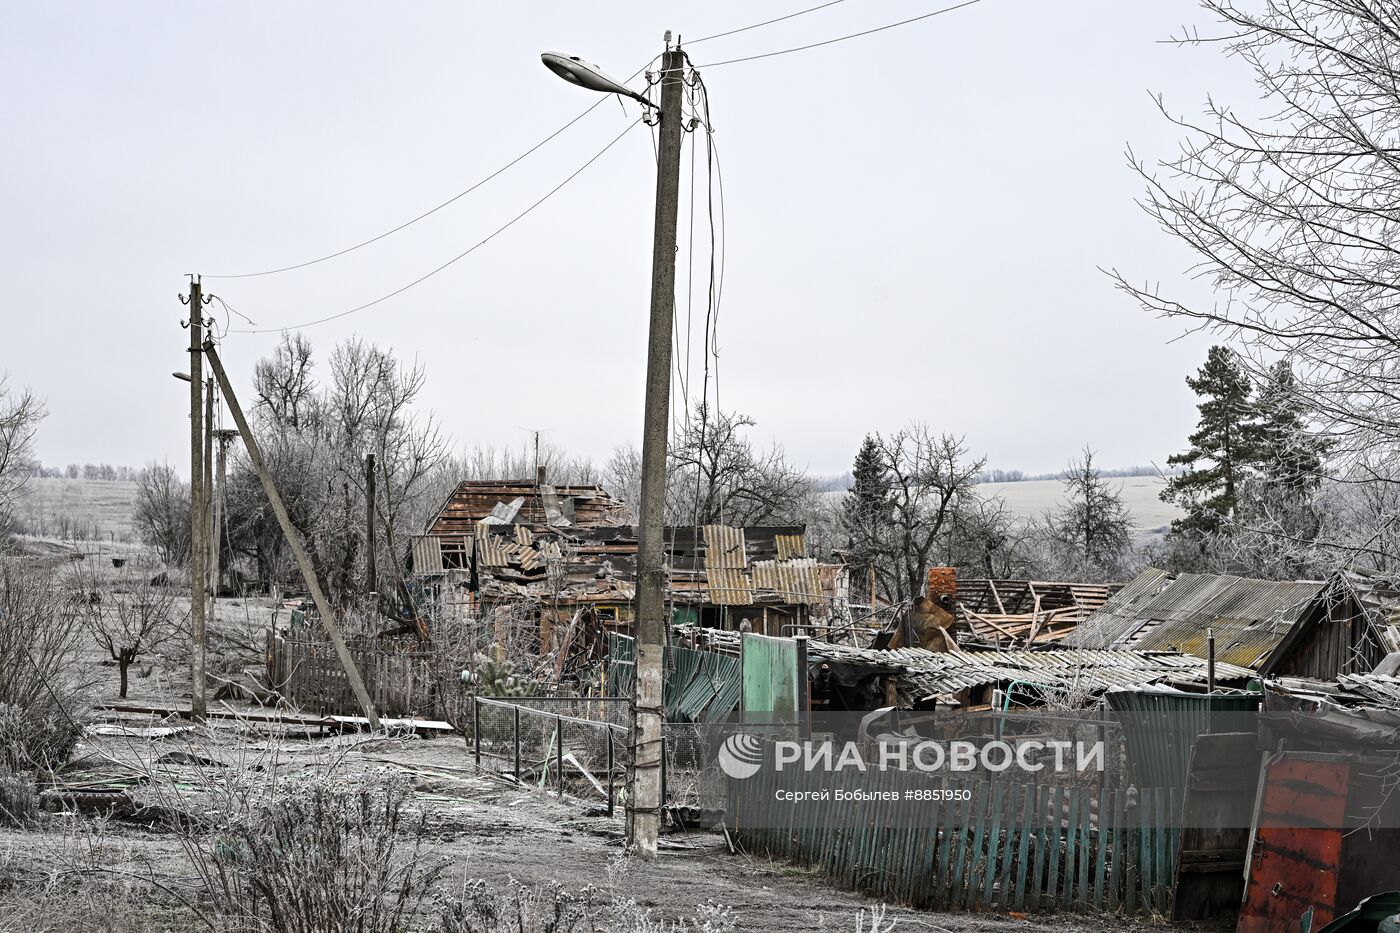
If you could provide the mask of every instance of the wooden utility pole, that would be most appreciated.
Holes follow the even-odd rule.
[[[367,453],[365,459],[366,495],[366,579],[367,593],[377,594],[376,540],[375,527],[376,507],[375,484],[376,480],[375,469],[375,454]]]
[[[637,853],[651,858],[657,854],[661,809],[663,703],[662,662],[668,620],[665,616],[664,525],[665,480],[669,426],[679,178],[683,127],[682,113],[684,53],[668,47],[662,58],[658,166],[642,456],[637,602],[636,693],[634,701],[632,793],[628,797],[628,836]]]
[[[223,513],[227,476],[227,451],[229,446],[238,435],[237,430],[221,429],[213,432],[218,445],[217,460],[217,485],[213,501],[213,518],[211,559],[212,565],[210,577],[216,595],[221,581],[221,552]]]
[[[263,458],[260,449],[241,409],[212,341],[207,341],[203,348],[222,392],[226,403],[244,442],[249,458],[258,474],[270,504],[294,556],[321,618],[321,622],[345,671],[349,685],[360,704],[372,729],[380,729],[380,722],[371,699],[347,646],[337,628],[329,605],[299,534],[293,526]]]
[[[207,513],[204,486],[206,471],[204,460],[206,445],[204,419],[204,382],[202,368],[203,323],[202,318],[203,297],[200,279],[196,276],[191,279],[188,299],[189,319],[191,454],[191,537],[190,560],[191,598],[191,635],[190,658],[191,682],[191,715],[201,720],[206,714],[204,652],[206,615],[206,584],[208,547],[206,524]]]

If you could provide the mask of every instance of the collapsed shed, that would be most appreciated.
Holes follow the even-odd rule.
[[[1269,581],[1219,574],[1171,574],[1151,567],[1121,589],[1062,642],[1069,647],[1181,652],[1205,659],[1209,654],[1209,638],[1213,634],[1216,660],[1259,671],[1263,676],[1300,676],[1323,678],[1372,670],[1389,653],[1400,649],[1400,629],[1393,611],[1400,598],[1390,585],[1352,573],[1340,573],[1325,581]]]

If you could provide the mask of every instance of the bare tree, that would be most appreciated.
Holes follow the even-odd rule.
[[[1055,575],[1070,579],[1116,579],[1125,575],[1131,544],[1131,516],[1122,499],[1121,488],[1115,488],[1103,477],[1093,461],[1094,451],[1086,446],[1080,459],[1073,461],[1064,474],[1066,501],[1062,507],[1046,516],[1044,526],[1055,560]]]
[[[735,412],[715,412],[704,402],[697,404],[693,417],[687,420],[668,452],[667,514],[669,524],[727,524],[735,527],[798,522],[813,488],[805,472],[788,461],[781,445],[775,443],[767,448],[757,448],[748,437],[748,429],[757,424],[751,417]]]
[[[1356,455],[1400,442],[1400,281],[1394,273],[1400,260],[1400,150],[1394,142],[1400,127],[1400,7],[1370,0],[1265,0],[1247,5],[1229,0],[1207,0],[1202,5],[1223,23],[1220,38],[1186,37],[1182,42],[1214,41],[1252,69],[1270,111],[1262,118],[1248,120],[1226,105],[1209,100],[1204,121],[1171,115],[1159,98],[1161,111],[1186,134],[1179,156],[1159,165],[1165,178],[1133,158],[1147,185],[1143,208],[1168,233],[1188,246],[1199,259],[1192,273],[1214,285],[1220,297],[1214,304],[1195,304],[1131,283],[1115,271],[1116,280],[1147,309],[1237,338],[1245,344],[1252,375],[1260,382],[1279,358],[1289,361],[1308,407],[1343,444],[1338,453]]]
[[[329,379],[323,384],[316,381],[311,345],[300,335],[285,337],[272,355],[258,363],[255,378],[257,399],[253,411],[265,456],[291,520],[305,539],[309,555],[333,602],[343,606],[362,596],[365,555],[365,454],[375,453],[377,474],[375,507],[385,539],[373,543],[382,567],[399,568],[400,538],[406,528],[417,523],[433,497],[433,479],[447,455],[447,441],[432,413],[419,413],[413,408],[427,378],[422,365],[405,365],[388,350],[356,338],[337,344],[328,360]],[[226,525],[230,542],[239,552],[257,559],[261,575],[274,580],[286,563],[283,543],[250,464],[242,455],[234,461]]]
[[[28,388],[16,389],[9,386],[8,377],[0,374],[0,538],[9,532],[13,519],[13,509],[35,471],[36,464],[33,455],[38,426],[46,414],[43,400]]]
[[[959,511],[978,506],[974,488],[986,459],[971,459],[962,440],[946,434],[936,436],[927,425],[916,422],[888,437],[876,434],[868,438],[884,467],[882,485],[885,507],[863,510],[861,521],[847,521],[848,549],[863,555],[864,564],[873,568],[883,598],[900,605],[922,593],[928,570],[939,559],[951,559],[949,534]]]
[[[179,633],[175,611],[176,597],[173,590],[155,585],[133,574],[105,594],[80,579],[81,589],[76,598],[87,603],[86,622],[89,632],[98,646],[106,651],[119,668],[119,697],[127,698],[129,667],[142,655],[157,647]]]
[[[191,538],[191,521],[188,484],[180,480],[170,465],[151,462],[138,475],[133,517],[133,522],[142,541],[156,550],[161,560],[168,565],[182,565],[188,560]]]

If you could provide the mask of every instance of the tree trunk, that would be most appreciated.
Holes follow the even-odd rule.
[[[130,659],[123,657],[118,660],[119,674],[119,698],[126,699],[128,694],[128,670],[131,663]]]

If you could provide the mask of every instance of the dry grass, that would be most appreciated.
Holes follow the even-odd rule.
[[[17,506],[16,514],[27,534],[59,540],[123,542],[134,540],[133,515],[137,484],[128,482],[36,477],[30,483]]]

